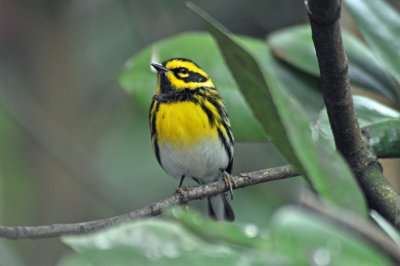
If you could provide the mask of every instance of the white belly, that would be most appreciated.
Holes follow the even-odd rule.
[[[201,141],[194,146],[188,147],[178,147],[174,145],[164,144],[159,144],[160,157],[162,166],[167,173],[179,180],[184,175],[188,178],[197,178],[202,183],[209,183],[218,180],[220,175],[221,169],[224,170],[228,166],[229,160],[224,147],[218,137],[214,139]]]

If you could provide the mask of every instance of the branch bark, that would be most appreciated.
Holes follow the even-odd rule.
[[[400,198],[383,176],[381,168],[374,153],[366,144],[362,136],[361,131],[356,116],[352,99],[348,71],[348,62],[343,47],[339,22],[341,7],[341,0],[306,0],[305,3],[311,26],[313,39],[319,65],[324,98],[337,149],[340,151],[351,167],[361,186],[367,199],[370,208],[375,209],[398,228],[400,228]]]
[[[216,195],[220,193],[227,192],[229,189],[223,181],[217,182],[188,189],[177,192],[162,200],[150,204],[141,208],[121,215],[103,219],[79,223],[63,224],[56,224],[36,226],[0,226],[0,237],[17,240],[18,239],[35,239],[57,237],[62,235],[83,234],[96,231],[100,229],[125,222],[136,220],[140,218],[159,215],[165,209],[172,206],[185,204],[190,201],[197,200]],[[284,166],[247,173],[241,174],[238,176],[233,177],[234,182],[233,189],[236,189],[265,182],[293,177],[299,175],[296,169],[290,165]]]

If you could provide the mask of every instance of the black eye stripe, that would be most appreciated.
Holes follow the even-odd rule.
[[[186,79],[184,78],[179,75],[183,73],[178,72],[174,72],[174,76],[179,79],[184,79],[182,80]]]
[[[191,71],[184,67],[177,67],[179,68],[170,69],[172,70],[175,77],[186,82],[205,82],[209,79],[208,78],[197,72]],[[182,74],[186,76],[181,76]]]
[[[204,82],[208,80],[207,78],[200,74],[195,72],[189,72],[189,76],[182,79],[186,82]]]
[[[179,68],[175,68],[171,70],[176,74],[189,74],[190,72],[187,68],[183,67],[177,67]]]

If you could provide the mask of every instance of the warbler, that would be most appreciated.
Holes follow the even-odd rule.
[[[181,187],[185,178],[190,178],[199,184],[205,184],[217,181],[231,173],[234,150],[234,139],[231,131],[229,118],[223,101],[210,76],[194,62],[185,58],[173,58],[165,61],[161,64],[150,64],[158,71],[156,88],[149,111],[149,117],[152,143],[158,162],[167,174],[174,177],[180,181],[178,188]],[[217,220],[234,221],[234,213],[224,193],[207,199],[209,216]]]

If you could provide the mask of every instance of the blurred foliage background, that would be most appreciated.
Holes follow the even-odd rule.
[[[145,1],[131,0],[64,1],[44,0],[31,1],[23,0],[2,0],[0,4],[0,223],[6,225],[30,225],[75,222],[105,217],[124,213],[169,195],[177,187],[177,181],[167,176],[158,165],[151,149],[147,116],[117,84],[115,78],[126,60],[152,42],[184,31],[204,30],[205,24],[186,8],[183,0],[165,1],[157,0]],[[236,1],[194,1],[235,33],[263,38],[270,32],[291,25],[306,23],[307,19],[302,1],[284,0],[280,1],[258,0],[247,3]],[[239,223],[253,223],[263,226],[274,209],[286,203],[295,201],[304,184],[300,178],[290,180],[273,182],[236,191],[233,203]],[[57,239],[22,241],[0,240],[0,265],[53,265],[69,250]],[[285,163],[271,143],[236,143],[233,174],[281,165]],[[386,175],[391,177],[390,181],[399,189],[398,160],[384,160]],[[349,31],[355,30],[351,20],[344,11],[342,23]],[[204,203],[192,203],[199,209],[204,210]],[[398,8],[400,3],[392,1]]]

